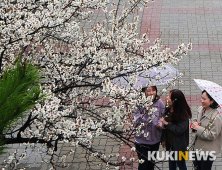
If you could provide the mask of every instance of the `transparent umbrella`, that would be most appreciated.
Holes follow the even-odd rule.
[[[178,70],[173,67],[173,66],[169,64],[164,67],[154,67],[146,71],[143,71],[139,72],[138,76],[125,76],[119,77],[113,80],[114,83],[121,87],[125,87],[127,88],[132,86],[137,89],[138,89],[139,86],[145,87],[155,85],[163,85],[172,81],[173,80],[174,80],[180,75]],[[131,68],[128,69],[129,72],[133,70],[132,66]],[[137,67],[139,67],[138,65]]]

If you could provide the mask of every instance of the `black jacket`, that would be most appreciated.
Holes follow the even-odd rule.
[[[173,143],[172,150],[175,151],[183,151],[183,152],[187,150],[187,146],[189,145],[189,119],[183,121],[181,121],[174,124],[174,123],[169,122],[168,125],[165,126],[166,128],[173,132]],[[161,141],[164,142],[168,141],[167,140],[166,129],[164,129],[162,133]]]

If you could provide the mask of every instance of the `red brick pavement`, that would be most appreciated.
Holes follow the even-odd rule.
[[[186,14],[184,13],[195,14],[211,14],[211,13],[215,14],[222,13],[221,8],[171,8],[173,9],[169,8],[162,8],[161,13],[181,13]]]
[[[148,32],[149,34],[149,38],[151,43],[152,42],[158,37],[159,37],[160,33],[160,21],[162,5],[162,0],[158,0],[153,3],[149,3],[149,8],[144,9],[143,14],[141,25],[141,29],[140,33],[141,35]]]
[[[160,26],[161,14],[172,13],[181,14],[179,13],[188,14],[211,14],[211,13],[215,14],[222,13],[222,10],[219,8],[170,8],[162,8],[162,4],[163,0],[155,0],[155,2],[153,3],[149,3],[149,8],[144,9],[141,24],[140,35],[141,35],[148,32],[149,34],[150,44],[152,44],[154,40],[160,36]],[[222,44],[193,44],[193,47],[192,52],[199,51],[207,52],[211,51],[213,52],[218,51],[222,51]],[[169,48],[174,49],[175,49],[179,46],[177,45],[169,45]],[[144,48],[148,47],[149,46],[144,46]]]

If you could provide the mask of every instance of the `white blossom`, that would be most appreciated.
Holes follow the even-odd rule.
[[[140,164],[144,163],[144,160],[143,159],[139,159],[138,161]]]

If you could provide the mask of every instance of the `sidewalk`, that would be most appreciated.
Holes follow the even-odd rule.
[[[174,66],[185,74],[183,78],[185,84],[176,86],[180,89],[187,95],[196,95],[200,94],[200,91],[192,80],[193,78],[210,80],[222,85],[222,69],[221,65],[222,37],[222,5],[220,0],[200,0],[196,1],[190,0],[183,1],[169,0],[155,0],[149,8],[144,10],[141,25],[141,33],[145,32],[147,28],[150,28],[150,38],[151,42],[162,33],[161,37],[164,46],[167,46],[174,50],[178,47],[176,46],[182,42],[186,44],[191,40],[193,45],[193,49],[184,59],[179,62],[178,66]]]
[[[190,40],[193,44],[193,50],[182,60],[179,63],[176,67],[179,71],[184,73],[183,80],[185,84],[180,84],[175,87],[183,91],[186,96],[187,100],[191,107],[194,118],[196,114],[196,109],[200,104],[200,100],[199,102],[201,92],[192,79],[194,78],[210,80],[222,85],[222,57],[221,53],[222,49],[222,5],[221,0],[188,0],[184,1],[176,0],[156,0],[153,2],[149,3],[149,8],[139,13],[141,20],[139,28],[140,34],[144,33],[149,30],[150,43],[161,34],[161,38],[164,46],[168,46],[174,51],[181,42],[187,44]],[[71,155],[67,163],[70,163],[70,167],[64,169],[68,170],[105,169],[102,165],[98,165],[97,160],[90,160],[93,166],[86,165],[84,150],[78,148],[73,156]],[[113,150],[113,153],[122,155],[127,154],[128,150],[119,143],[108,140],[102,137],[93,144],[100,146],[100,149],[107,153]],[[50,167],[48,163],[44,163],[39,155],[35,153],[36,151],[31,150],[26,154],[31,154],[28,160],[24,160],[21,164],[29,166],[31,170],[48,170]],[[215,162],[214,162],[212,170],[222,170],[222,157],[220,153]],[[66,145],[60,145],[64,149],[57,154],[63,154],[63,152],[69,152],[71,147]],[[159,163],[158,166],[163,170],[168,169],[168,163]],[[9,150],[13,151],[22,147],[15,145],[9,146]],[[137,163],[132,167],[125,167],[126,170],[137,170]],[[192,170],[192,162],[187,161],[188,170]],[[0,156],[0,160],[4,160],[7,156],[7,155]],[[98,15],[95,20],[96,22],[102,18]],[[83,28],[87,29],[87,22]],[[115,156],[113,159],[117,159]]]
[[[193,118],[195,118],[197,109],[200,104],[200,96],[201,92],[192,79],[204,79],[215,82],[222,85],[222,63],[221,61],[222,57],[221,53],[222,49],[222,5],[220,0],[200,0],[196,1],[192,0],[181,1],[175,0],[156,0],[152,3],[149,3],[149,8],[144,10],[142,14],[140,34],[145,33],[149,29],[150,44],[152,44],[153,40],[161,34],[161,38],[164,46],[170,47],[172,51],[176,49],[178,45],[182,42],[186,44],[191,41],[193,45],[193,50],[182,60],[174,67],[184,74],[183,78],[184,84],[177,84],[175,88],[177,88],[183,91],[190,106],[193,114]],[[222,170],[222,155],[218,155],[216,160],[213,164],[212,170]],[[168,170],[168,163],[158,163],[157,166],[162,170]],[[193,170],[192,161],[187,161],[188,170]],[[128,167],[127,170],[137,170],[137,163],[132,168]],[[121,149],[120,152],[127,154],[126,150]],[[192,138],[193,134],[190,134],[190,138]],[[161,146],[159,150],[164,150]],[[162,96],[163,100],[166,96]]]

